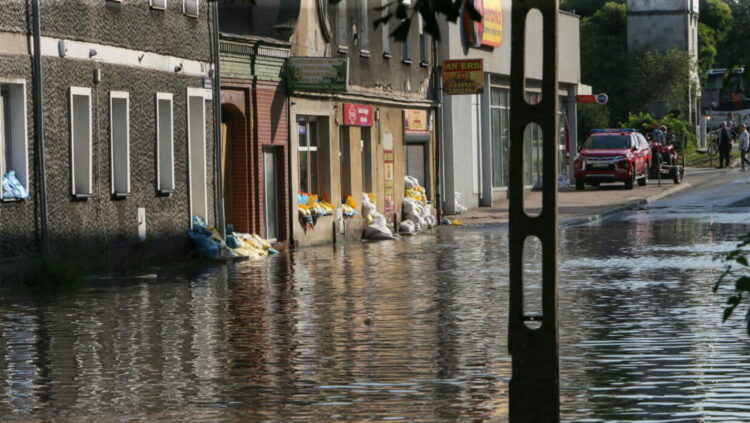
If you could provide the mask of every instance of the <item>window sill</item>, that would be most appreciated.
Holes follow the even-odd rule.
[[[419,66],[422,67],[426,68],[429,67],[429,63],[425,62],[423,62],[423,61],[419,63]]]
[[[85,201],[89,198],[91,198],[95,196],[92,194],[72,194],[72,199],[75,201]]]
[[[123,200],[132,195],[132,193],[128,192],[115,192],[111,194],[111,198],[114,200]]]
[[[348,54],[349,50],[348,51],[348,47],[343,46],[339,46],[337,50],[338,53],[341,54]]]
[[[0,198],[0,203],[20,203],[28,201],[28,198]]]
[[[176,193],[178,191],[175,189],[161,189],[157,190],[157,196],[162,197],[167,197],[171,196],[172,193]]]
[[[385,59],[389,59],[393,56],[390,53],[386,52],[383,53],[383,58]]]
[[[407,65],[411,65],[413,63],[411,59],[402,59],[402,63]]]
[[[370,58],[371,56],[371,54],[369,50],[360,50],[360,57],[365,58]]]

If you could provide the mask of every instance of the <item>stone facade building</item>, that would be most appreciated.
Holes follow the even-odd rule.
[[[184,234],[194,215],[216,224],[219,210],[216,203],[214,121],[211,85],[212,37],[211,8],[205,0],[71,1],[40,0],[41,51],[32,51],[34,32],[32,0],[5,0],[0,8],[0,89],[11,94],[1,103],[12,120],[1,137],[5,149],[0,151],[5,170],[14,170],[30,193],[28,199],[3,198],[0,202],[0,261],[38,253],[45,244],[55,253],[89,250],[112,251],[112,260],[122,264],[130,257],[157,251],[160,260],[184,255],[188,243]],[[35,113],[33,54],[41,54],[42,115]],[[41,138],[35,132],[35,119],[43,119],[44,168],[39,156]],[[46,214],[42,203],[46,196]]]
[[[373,22],[381,16],[375,9],[391,2],[384,0],[343,0],[334,6],[323,0],[300,0],[300,11],[292,36],[292,59],[310,57],[322,58],[326,66],[347,66],[348,84],[345,88],[317,87],[291,89],[290,118],[290,176],[293,195],[303,192],[314,194],[338,208],[351,196],[360,208],[363,193],[374,194],[376,209],[395,225],[400,218],[405,175],[415,176],[426,189],[430,201],[436,198],[436,137],[433,129],[437,106],[432,77],[435,63],[434,45],[430,37],[423,33],[416,17],[405,43],[397,43],[388,36],[394,28],[394,23],[374,29]],[[308,228],[301,222],[294,202],[292,225],[295,246],[303,246],[362,237],[363,219],[357,217],[323,216],[317,220],[314,229]]]

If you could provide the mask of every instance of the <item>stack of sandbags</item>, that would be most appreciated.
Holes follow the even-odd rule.
[[[436,225],[436,220],[433,214],[431,205],[427,203],[427,198],[425,189],[421,186],[416,178],[407,175],[404,180],[405,186],[405,196],[402,202],[402,221],[399,228],[400,232],[413,234]]]
[[[363,193],[362,208],[362,215],[365,220],[365,226],[363,232],[363,239],[373,239],[377,240],[388,239],[394,239],[393,233],[388,227],[386,218],[376,210],[376,207],[374,203],[374,195],[366,193]]]

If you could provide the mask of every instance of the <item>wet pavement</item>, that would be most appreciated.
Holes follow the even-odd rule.
[[[329,247],[307,249],[254,263],[157,270],[157,279],[97,280],[65,290],[38,292],[14,289],[0,290],[0,419],[16,421],[68,421],[323,422],[327,421],[506,422],[510,358],[507,354],[507,226],[477,228],[446,227],[398,242],[354,244],[335,251]],[[562,418],[566,421],[597,422],[647,421],[652,422],[750,421],[750,342],[740,315],[721,325],[722,298],[710,291],[722,265],[713,258],[733,248],[736,237],[747,232],[750,212],[743,199],[750,196],[750,180],[733,175],[706,187],[596,224],[562,230],[560,292]],[[530,263],[531,274],[539,269]]]

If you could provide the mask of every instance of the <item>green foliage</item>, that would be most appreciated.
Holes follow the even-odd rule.
[[[701,74],[705,74],[705,72],[712,68],[716,60],[718,54],[717,47],[718,40],[717,39],[717,34],[715,30],[702,22],[699,22],[698,29],[699,50],[698,53],[699,67]]]
[[[675,49],[664,51],[648,50],[629,54],[627,78],[624,79],[628,88],[628,110],[645,110],[651,102],[664,102],[669,111],[677,110],[686,116],[689,108],[688,103],[689,98],[691,59],[687,52]]]
[[[582,80],[591,85],[595,92],[606,92],[610,98],[610,103],[608,109],[610,116],[610,122],[624,119],[628,110],[627,102],[622,100],[627,98],[628,86],[623,82],[623,74],[627,67],[626,9],[624,4],[609,2],[591,16],[583,19],[581,26],[581,64]]]
[[[583,103],[578,105],[578,132],[579,136],[584,136],[592,129],[609,127],[609,108],[605,105]]]
[[[699,25],[698,29],[699,59],[699,68],[702,73],[714,67],[719,51],[719,44],[723,42],[726,38],[733,25],[733,13],[728,4],[723,0],[700,0],[700,10]]]
[[[714,293],[716,293],[722,283],[730,279],[734,279],[734,293],[727,299],[722,318],[724,322],[730,318],[741,303],[746,295],[750,294],[750,276],[747,274],[750,268],[747,256],[750,251],[750,233],[747,233],[739,239],[738,243],[734,249],[720,257],[726,266],[724,270],[713,286]],[[750,310],[745,317],[746,327],[749,336],[750,334]]]
[[[613,0],[562,0],[560,7],[561,9],[575,13],[583,17],[587,17],[592,16],[608,2]],[[624,3],[624,0],[614,0],[618,3]]]
[[[746,64],[750,62],[750,24],[750,2],[743,0],[741,1],[727,1],[733,18],[727,32],[724,37],[720,39],[717,45],[718,56],[717,60],[719,67],[731,67]],[[701,16],[705,12],[701,10]]]
[[[677,116],[672,115],[668,115],[659,120],[655,119],[649,113],[641,112],[642,113],[629,114],[627,120],[619,125],[623,128],[633,128],[645,135],[652,132],[654,125],[663,125],[667,127],[669,132],[675,135],[677,140],[685,140],[685,149],[684,154],[690,154],[695,151],[697,144],[697,140],[695,135],[690,129],[689,123]]]

